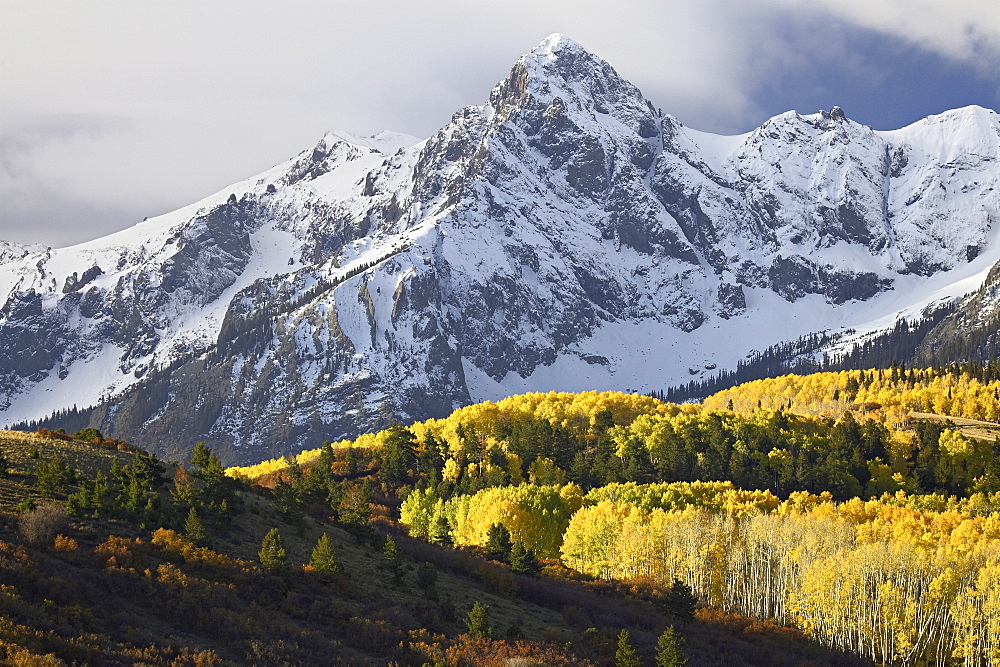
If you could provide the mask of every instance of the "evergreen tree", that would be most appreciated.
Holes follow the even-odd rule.
[[[198,475],[205,484],[205,495],[210,499],[216,499],[223,494],[223,488],[229,479],[225,473],[225,469],[220,460],[214,453],[210,452],[208,459],[205,464],[199,471]]]
[[[310,484],[315,492],[319,493],[328,488],[333,481],[332,472],[332,467],[336,461],[336,457],[331,442],[325,442],[322,447],[320,454],[315,464],[310,471]]]
[[[68,515],[74,517],[80,517],[84,515],[86,508],[86,493],[82,491],[68,495],[65,508]]]
[[[477,601],[468,614],[465,622],[469,635],[475,638],[489,638],[493,635],[489,620],[489,605],[484,605]]]
[[[125,500],[123,505],[126,510],[133,515],[138,512],[141,501],[145,494],[138,477],[133,474],[128,477],[128,484],[125,490]]]
[[[298,524],[303,517],[302,512],[301,502],[292,484],[288,483],[283,479],[278,479],[272,490],[274,501],[274,506],[283,519],[291,523]]]
[[[136,477],[144,490],[154,490],[160,487],[164,483],[163,475],[165,471],[164,465],[158,460],[156,456],[145,452],[141,452],[134,455],[130,467],[130,474]]]
[[[383,448],[379,452],[381,466],[380,473],[385,480],[391,483],[402,483],[407,479],[408,471],[416,462],[416,442],[413,433],[403,425],[395,424],[387,429]]]
[[[487,559],[506,562],[509,558],[511,547],[511,540],[509,531],[503,524],[495,523],[489,529],[487,536],[487,542],[484,548],[484,554]]]
[[[656,667],[682,667],[688,663],[688,660],[684,657],[683,652],[685,642],[682,636],[677,632],[673,626],[669,626],[660,636],[657,643]]]
[[[207,534],[204,525],[199,517],[195,508],[191,507],[185,522],[184,528],[186,537],[193,543],[197,545],[205,545],[207,542]]]
[[[394,583],[398,585],[402,582],[402,563],[396,543],[391,537],[387,537],[383,549],[383,558],[387,563],[393,574]]]
[[[76,473],[60,456],[54,455],[49,461],[39,460],[36,471],[37,476],[36,485],[42,492],[49,495],[65,492],[76,480]]]
[[[10,461],[5,452],[0,449],[0,478],[4,478],[8,476],[10,467]]]
[[[360,465],[357,454],[354,448],[349,446],[346,449],[344,453],[344,462],[348,475],[354,475],[359,471]]]
[[[684,622],[689,622],[693,620],[697,602],[697,598],[693,593],[690,587],[684,582],[675,578],[671,587],[667,592],[663,600],[663,610],[667,613]]]
[[[339,516],[339,520],[343,525],[360,528],[367,526],[371,518],[371,496],[364,485],[353,484],[347,487],[336,508]]]
[[[211,451],[203,441],[198,441],[195,445],[191,456],[190,463],[199,468],[203,468],[207,466],[211,453]]]
[[[420,588],[424,589],[427,593],[431,593],[434,589],[438,578],[438,572],[431,563],[426,562],[420,564],[417,569],[416,576],[417,583]]]
[[[314,571],[335,574],[341,572],[341,567],[336,558],[329,535],[324,533],[318,540],[311,554],[311,559],[309,564]]]
[[[174,487],[171,494],[175,504],[182,509],[186,507],[191,507],[195,505],[197,501],[197,491],[194,481],[183,464],[177,467],[174,477]],[[116,474],[120,484],[127,485],[124,474]],[[120,501],[124,504],[125,500],[123,496]],[[112,474],[117,473],[112,467]]]
[[[642,662],[638,653],[631,643],[630,635],[627,629],[622,629],[618,637],[617,649],[615,656],[615,663],[616,667],[642,667]]]
[[[277,528],[273,528],[267,533],[262,542],[261,548],[258,555],[261,565],[268,570],[281,570],[285,565],[288,554],[282,538]]]
[[[446,515],[442,511],[438,511],[435,515],[429,528],[429,540],[434,543],[446,546],[452,544],[451,535],[451,527]]]
[[[95,476],[94,480],[89,484],[86,490],[87,494],[86,502],[86,506],[100,512],[104,506],[105,497],[109,491],[108,477],[100,470]]]
[[[511,567],[515,572],[532,575],[536,574],[541,570],[541,565],[533,551],[525,546],[523,542],[519,541],[515,541],[510,549],[509,558],[509,563]]]

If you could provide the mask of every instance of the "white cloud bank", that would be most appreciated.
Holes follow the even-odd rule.
[[[607,59],[660,107],[699,129],[735,132],[749,129],[770,115],[786,110],[760,101],[759,89],[809,71],[808,50],[821,49],[868,76],[878,65],[851,51],[843,36],[854,26],[890,35],[976,67],[995,65],[1000,46],[1000,20],[995,0],[923,0],[868,2],[857,0],[702,0],[680,1],[514,0],[504,3],[463,0],[374,0],[366,2],[243,1],[146,3],[104,0],[81,3],[0,1],[0,239],[64,245],[103,234],[192,201],[268,167],[314,143],[326,129],[341,128],[368,134],[385,128],[427,137],[463,105],[482,103],[516,58],[553,31],[564,32]]]

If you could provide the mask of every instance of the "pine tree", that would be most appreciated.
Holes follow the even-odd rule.
[[[434,566],[430,563],[425,562],[418,566],[416,574],[416,580],[419,587],[425,590],[429,597],[435,587],[438,577],[438,573]]]
[[[616,667],[642,667],[642,662],[638,653],[631,643],[630,635],[627,629],[623,629],[618,637],[617,650],[615,656],[615,663]]]
[[[272,490],[275,508],[285,521],[295,524],[299,523],[303,517],[302,505],[293,485],[287,482],[283,479],[278,479]]]
[[[431,542],[442,545],[449,545],[452,543],[451,532],[451,527],[446,515],[442,512],[437,511],[429,530],[429,538]]]
[[[277,528],[272,528],[264,538],[258,555],[261,564],[265,569],[272,570],[279,570],[283,568],[287,560],[288,553],[281,536]]]
[[[198,493],[194,481],[188,473],[184,465],[182,464],[178,466],[174,475],[174,487],[171,493],[175,504],[181,507],[190,507],[196,505]],[[116,477],[122,485],[126,484],[124,473],[117,473]],[[112,467],[112,473],[115,474],[115,469]],[[123,504],[125,500],[123,496],[121,500]]]
[[[10,467],[10,461],[6,455],[6,453],[0,450],[0,478],[4,478],[8,476]]]
[[[37,475],[36,486],[44,493],[48,495],[65,492],[76,480],[76,473],[60,456],[54,455],[50,461],[40,460],[37,466]]]
[[[673,584],[664,597],[663,602],[663,607],[665,612],[684,622],[689,622],[693,620],[697,602],[697,598],[692,592],[691,588],[684,582],[675,578]]]
[[[511,540],[509,531],[503,524],[495,523],[489,528],[487,536],[487,542],[484,548],[484,554],[487,559],[506,562],[510,556],[511,546]]]
[[[511,567],[515,572],[532,575],[536,574],[540,571],[541,566],[533,550],[529,549],[520,541],[515,541],[511,548],[509,555],[509,563]]]
[[[394,583],[398,585],[402,582],[402,562],[395,542],[391,537],[387,537],[383,550],[383,557],[392,571]]]
[[[87,489],[87,497],[86,501],[87,507],[95,509],[99,512],[104,507],[104,500],[109,490],[108,478],[103,472],[99,471],[92,482]]]
[[[309,565],[314,571],[333,574],[341,572],[341,567],[333,550],[332,543],[328,534],[324,533],[318,540],[312,552]]]
[[[475,638],[490,638],[492,635],[492,629],[489,623],[489,605],[484,605],[477,601],[468,614],[465,622],[468,630],[468,634]]]
[[[682,667],[688,663],[688,660],[684,657],[683,652],[685,642],[682,636],[677,632],[673,626],[669,626],[660,636],[657,643],[656,667]]]
[[[402,425],[394,424],[387,429],[384,444],[379,453],[381,466],[380,473],[383,478],[391,483],[400,483],[406,480],[408,476],[408,471],[416,462],[416,442],[412,432]]]
[[[195,508],[191,507],[185,522],[185,535],[191,542],[197,545],[204,545],[207,541],[207,534],[204,525],[199,517]]]
[[[199,468],[204,468],[208,464],[211,453],[211,451],[203,441],[198,441],[193,449],[190,461],[191,464]]]

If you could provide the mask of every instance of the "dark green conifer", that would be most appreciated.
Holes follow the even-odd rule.
[[[202,546],[207,543],[207,532],[195,508],[191,507],[185,522],[185,536],[193,543],[197,545]]]
[[[487,542],[484,547],[484,554],[486,558],[499,561],[506,562],[509,558],[511,547],[511,540],[509,531],[503,524],[495,523],[489,529],[487,536]]]
[[[429,538],[431,542],[443,545],[450,545],[452,541],[451,538],[451,527],[446,515],[442,512],[437,512],[433,520],[429,529]]]
[[[199,468],[203,468],[208,464],[211,453],[211,451],[203,441],[198,441],[195,445],[191,456],[190,463]]]
[[[398,584],[402,583],[402,561],[396,544],[392,537],[387,537],[383,549],[383,557],[393,574],[394,583]]]
[[[258,555],[261,565],[268,570],[279,570],[284,567],[287,560],[288,554],[282,538],[278,529],[274,528],[267,533],[262,542],[261,548]]]
[[[332,542],[328,534],[324,533],[318,540],[311,554],[311,559],[309,564],[315,571],[324,573],[335,574],[341,572],[341,567],[333,550]]]
[[[520,541],[515,541],[510,549],[509,558],[509,563],[512,570],[519,573],[533,575],[537,574],[541,569],[541,565],[533,550],[529,549]]]
[[[627,629],[622,629],[618,637],[618,642],[615,657],[615,663],[616,667],[642,667],[642,661],[637,651],[631,643],[630,635]]]
[[[660,636],[657,643],[656,667],[684,667],[688,662],[683,653],[685,642],[682,636],[677,632],[673,626],[669,626]]]
[[[694,613],[697,602],[697,598],[693,593],[690,587],[684,582],[675,578],[673,584],[664,597],[663,602],[664,611],[678,619],[685,622],[690,622],[694,617]]]
[[[438,577],[438,573],[434,566],[430,563],[425,562],[420,564],[417,569],[416,578],[418,586],[428,592],[432,591],[436,584]]]
[[[489,620],[489,605],[484,605],[477,601],[468,614],[465,622],[469,635],[475,638],[489,638],[493,635]]]

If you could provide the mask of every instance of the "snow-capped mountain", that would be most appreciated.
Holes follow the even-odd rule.
[[[786,112],[746,135],[726,137],[695,131],[659,110],[604,61],[567,38],[554,34],[517,62],[483,105],[463,108],[435,135],[423,141],[390,132],[367,138],[333,131],[297,157],[195,204],[96,241],[60,250],[0,246],[0,415],[9,424],[78,406],[91,425],[178,456],[204,438],[229,462],[258,460],[387,423],[442,415],[462,404],[528,390],[659,389],[711,369],[732,367],[749,352],[817,330],[875,330],[927,305],[977,289],[1000,254],[992,229],[1000,204],[1000,117],[978,106],[955,110],[892,132],[878,132],[849,120],[840,108],[809,115]]]

